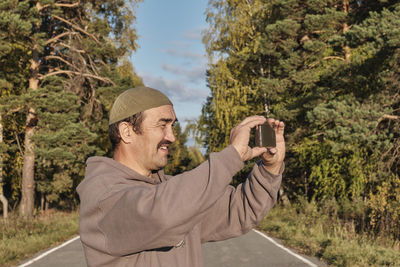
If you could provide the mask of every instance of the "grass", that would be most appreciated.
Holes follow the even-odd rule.
[[[400,266],[400,242],[386,237],[377,237],[371,238],[366,233],[362,234],[356,233],[355,228],[352,224],[344,223],[339,220],[324,215],[317,212],[315,208],[303,208],[301,212],[293,206],[277,206],[266,216],[258,228],[274,237],[281,239],[284,244],[295,249],[301,253],[318,257],[323,261],[332,266]]]
[[[78,233],[78,224],[79,214],[77,211],[66,213],[68,212],[52,211],[49,214],[35,217],[29,220],[22,220],[12,213],[6,223],[3,219],[0,219],[0,266],[9,266],[17,263],[22,260],[32,256],[39,251],[55,246],[65,241]]]

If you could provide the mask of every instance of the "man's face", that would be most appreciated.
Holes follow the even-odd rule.
[[[154,170],[158,170],[166,166],[169,145],[175,141],[173,130],[173,126],[176,120],[175,112],[171,105],[165,105],[154,108],[144,111],[144,118],[141,125],[141,134],[137,134],[136,141],[133,145],[135,153],[135,160],[141,170],[145,173],[149,173]]]

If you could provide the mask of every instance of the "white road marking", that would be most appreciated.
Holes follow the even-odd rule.
[[[319,266],[315,264],[303,257],[293,252],[287,248],[281,245],[274,240],[263,233],[257,230],[253,229],[253,231],[254,231],[260,235],[267,239],[275,245],[280,248],[284,250],[293,256],[299,259],[308,265],[312,267],[317,267]]]
[[[286,251],[286,252],[299,259],[311,267],[318,267],[318,266],[305,258],[293,252],[287,248],[281,245],[274,240],[263,233],[257,230],[253,229],[253,231],[265,238],[278,247]],[[19,267],[24,267],[28,266],[33,263],[48,255],[61,248],[71,243],[80,238],[80,236],[77,236],[67,241],[56,247],[41,254],[35,258],[23,264],[18,266]]]
[[[24,267],[29,265],[50,254],[55,251],[67,245],[80,238],[80,236],[77,236],[73,238],[52,249],[45,252],[41,254],[35,258],[23,264],[18,266],[19,267]]]

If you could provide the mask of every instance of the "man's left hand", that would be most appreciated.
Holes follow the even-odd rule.
[[[284,127],[285,127],[284,123],[278,120],[273,119],[269,118],[267,121],[271,126],[274,130],[276,135],[276,147],[267,148],[268,151],[262,154],[261,157],[262,162],[267,170],[273,174],[279,174],[285,155],[286,147],[285,149],[284,131]]]

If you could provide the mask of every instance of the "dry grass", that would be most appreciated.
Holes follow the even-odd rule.
[[[303,253],[315,256],[327,263],[333,266],[400,266],[400,242],[387,237],[380,236],[371,238],[367,233],[360,234],[355,231],[355,227],[350,223],[344,223],[337,219],[336,220],[323,214],[319,213],[315,207],[306,207],[301,209],[291,206],[283,207],[278,205],[269,213],[259,226],[260,229],[266,232],[270,235],[281,239],[287,246],[292,247]]]
[[[22,220],[12,213],[7,223],[0,219],[0,266],[9,266],[29,257],[40,251],[57,245],[77,234],[78,230],[78,222],[79,214],[77,211],[73,212],[68,212],[53,211],[45,215],[37,216],[30,220]]]

